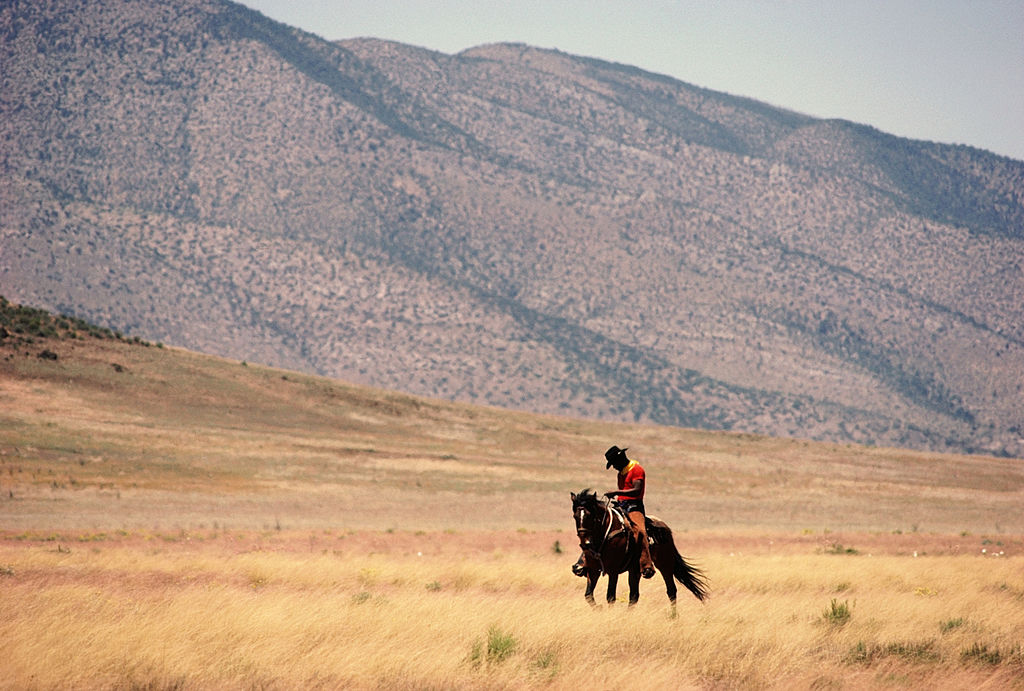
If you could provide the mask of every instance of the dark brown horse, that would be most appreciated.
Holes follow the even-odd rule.
[[[572,567],[573,573],[587,579],[585,598],[594,605],[593,593],[599,578],[603,573],[608,575],[607,603],[615,602],[618,575],[628,572],[629,602],[631,606],[638,601],[640,576],[639,547],[634,538],[626,516],[612,504],[601,501],[593,491],[586,489],[579,494],[571,493],[574,518],[582,552],[580,558]],[[667,595],[674,609],[677,595],[676,578],[701,602],[708,596],[708,585],[704,574],[685,560],[676,549],[671,530],[664,522],[652,517],[647,517],[647,532],[650,542],[650,553],[656,569],[660,572],[665,582]]]

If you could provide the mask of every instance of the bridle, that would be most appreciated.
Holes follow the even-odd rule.
[[[601,527],[607,522],[603,536],[598,544],[594,545],[591,538],[590,531],[585,525],[587,518],[587,506],[581,503],[577,507],[575,513],[577,528],[577,534],[580,541],[581,550],[585,553],[589,553],[595,560],[599,569],[599,574],[605,571],[601,557],[601,552],[608,539],[625,529],[621,526],[613,533],[616,511],[610,507],[610,503],[607,499],[604,504],[593,504],[599,508],[603,509],[605,516],[600,522]],[[624,524],[620,518],[620,524]]]

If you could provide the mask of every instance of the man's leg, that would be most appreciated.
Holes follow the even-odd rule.
[[[645,578],[652,578],[655,572],[653,562],[650,555],[649,544],[645,527],[646,523],[644,513],[637,511],[629,513],[629,518],[633,526],[634,535],[641,546],[640,563],[641,574]]]

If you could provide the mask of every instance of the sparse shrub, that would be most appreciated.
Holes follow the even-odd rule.
[[[434,581],[427,584],[426,587],[427,590],[433,592],[437,592],[441,590],[443,585],[438,581]]]
[[[360,591],[362,592],[357,593],[352,596],[352,603],[357,605],[367,603],[372,597],[371,593],[364,591]]]
[[[854,555],[859,554],[859,551],[853,548],[845,548],[841,543],[833,543],[829,548],[825,550],[825,553],[841,555],[845,554],[850,555]]]
[[[837,599],[833,598],[829,607],[823,613],[823,618],[826,623],[832,626],[841,627],[847,623],[851,617],[851,611],[847,600],[840,603]]]
[[[562,554],[562,548],[560,544],[560,541],[556,540],[553,545],[552,548],[553,553],[558,554]]]

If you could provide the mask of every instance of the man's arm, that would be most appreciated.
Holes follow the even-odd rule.
[[[634,481],[632,488],[627,489],[617,490],[604,493],[606,497],[613,497],[617,496],[623,498],[638,498],[642,496],[643,490],[644,480],[638,479]]]

